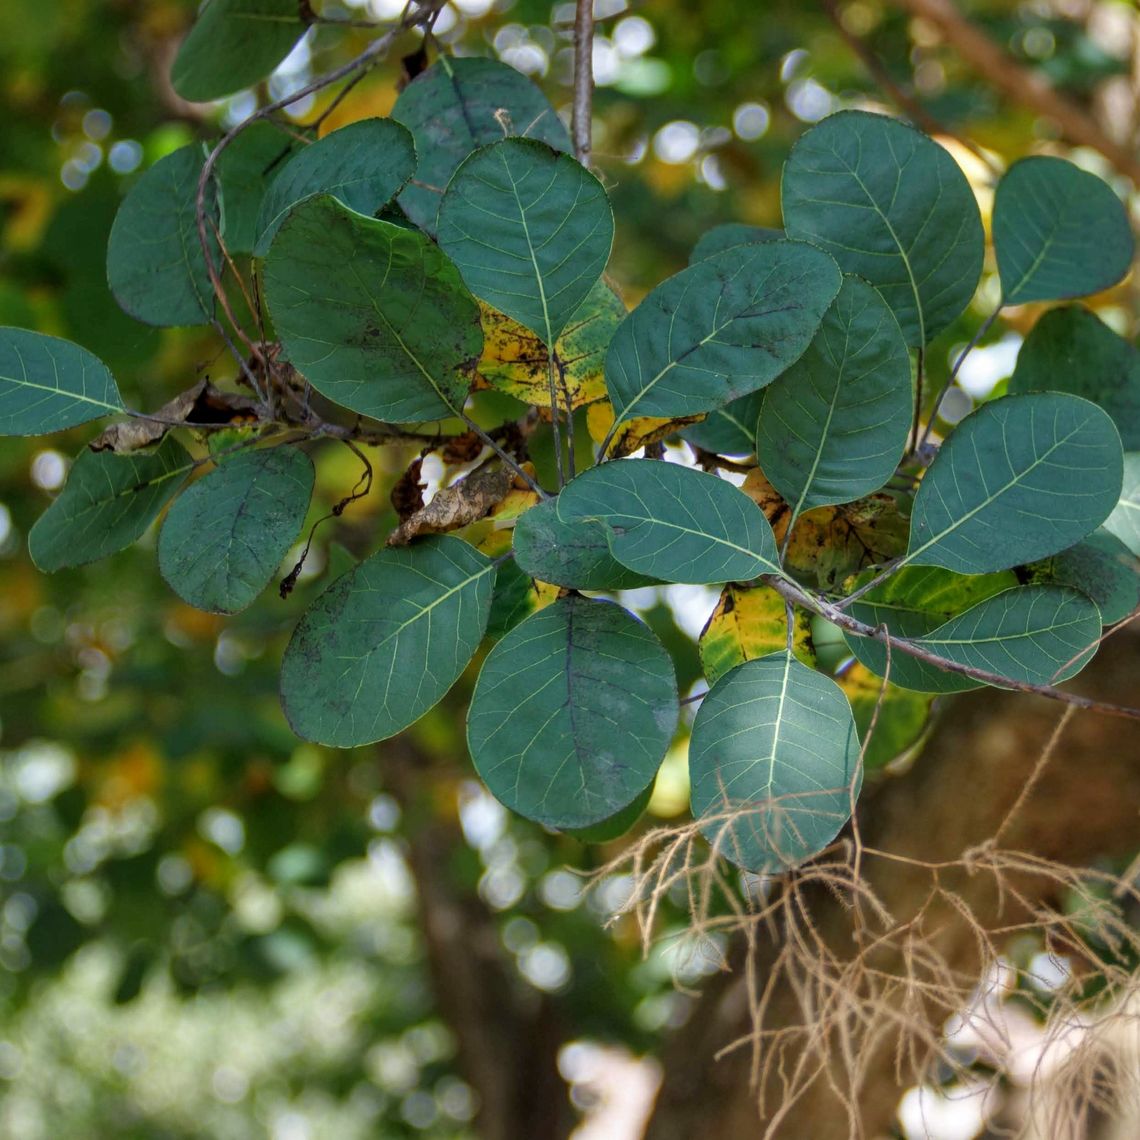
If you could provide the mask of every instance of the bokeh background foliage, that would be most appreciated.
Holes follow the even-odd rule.
[[[155,572],[154,535],[108,561],[44,576],[27,559],[27,537],[91,432],[79,428],[49,441],[5,440],[0,459],[0,1130],[15,1137],[469,1137],[482,1104],[485,1136],[565,1136],[589,1101],[583,1040],[650,1057],[685,1036],[696,999],[674,988],[718,969],[722,946],[684,940],[685,898],[665,899],[665,938],[644,961],[632,923],[606,924],[629,886],[615,874],[584,898],[581,879],[617,849],[554,835],[504,813],[474,781],[461,723],[474,674],[398,742],[344,753],[297,742],[282,719],[275,685],[287,633],[319,590],[397,524],[387,492],[414,454],[379,453],[378,486],[319,535],[297,588],[284,602],[271,593],[234,619],[203,614],[178,602]],[[829,112],[849,105],[888,109],[894,83],[920,104],[970,178],[988,221],[991,182],[985,164],[958,140],[968,137],[1003,164],[1036,150],[1070,156],[1127,192],[1127,173],[1098,150],[1058,137],[1056,124],[970,66],[922,5],[856,0],[843,4],[598,1],[594,159],[619,221],[610,272],[630,304],[687,261],[699,235],[722,221],[779,226],[779,170],[797,136]],[[365,33],[316,26],[266,84],[213,105],[186,104],[171,88],[168,70],[197,5],[169,0],[8,0],[0,9],[0,322],[73,338],[108,362],[129,405],[154,408],[201,376],[230,379],[234,366],[208,329],[154,331],[121,312],[106,285],[107,234],[124,192],[155,162],[358,52]],[[1129,53],[1140,40],[1134,8],[1111,0],[978,0],[967,7],[974,25],[1129,147],[1140,124]],[[451,0],[435,28],[454,52],[496,56],[534,78],[561,110],[569,101],[572,3]],[[682,692],[700,675],[695,636],[715,599],[674,586],[642,595],[642,612],[674,654]],[[1039,313],[1030,306],[1005,314],[955,391],[961,407],[1012,372],[1015,350]],[[331,114],[330,127],[390,111],[412,35]],[[992,258],[975,304],[949,329],[927,363],[933,391],[1001,292]],[[332,445],[318,452],[312,523],[341,499],[360,474],[353,455]],[[668,757],[641,827],[680,818],[687,802],[683,755]],[[1092,301],[1101,319],[1131,340],[1135,333],[1131,281]],[[326,1],[313,7],[330,18],[395,18],[395,6]],[[473,1041],[484,1046],[484,1073],[459,1062]],[[329,95],[293,109],[302,121],[320,113]],[[870,73],[857,47],[874,52],[880,74]]]

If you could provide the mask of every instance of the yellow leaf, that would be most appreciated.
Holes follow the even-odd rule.
[[[635,418],[623,423],[611,442],[607,452],[608,458],[616,458],[633,453],[641,448],[661,441],[673,435],[682,428],[703,419],[703,415],[676,419],[668,419],[652,417]],[[587,411],[587,426],[592,439],[597,443],[603,442],[614,420],[613,405],[606,399],[590,405]]]
[[[603,368],[605,353],[614,332],[626,314],[624,303],[604,280],[599,280],[571,319],[555,347],[554,357],[556,386],[560,408],[564,410],[568,397],[574,409],[602,399],[605,395]],[[495,389],[528,404],[550,409],[549,358],[546,347],[535,334],[501,312],[480,302],[484,335],[484,353],[477,367],[483,386]]]
[[[785,650],[787,645],[786,607],[783,598],[767,585],[751,588],[729,583],[724,587],[721,596],[700,637],[699,651],[702,668],[711,685],[733,668],[747,661]],[[810,618],[806,611],[796,608],[793,650],[796,657],[809,666],[815,666],[815,654],[811,638]]]

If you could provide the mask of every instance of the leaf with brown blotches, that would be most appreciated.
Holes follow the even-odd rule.
[[[513,488],[514,476],[512,471],[497,465],[479,468],[450,486],[440,489],[429,503],[406,519],[388,539],[387,546],[405,545],[418,535],[442,533],[460,528],[485,517],[502,501]]]
[[[851,503],[819,508],[803,513],[797,521],[785,556],[785,567],[799,578],[814,579],[820,588],[830,590],[840,585],[845,579],[867,567],[884,562],[905,552],[909,536],[909,517],[902,512],[906,497],[886,492],[877,493]],[[790,516],[790,508],[757,467],[748,474],[742,488],[761,508],[771,524],[778,543],[782,545]]]
[[[784,599],[774,590],[765,586],[751,588],[731,582],[723,588],[719,601],[700,636],[699,652],[702,669],[711,685],[733,668],[747,661],[785,650],[787,646],[787,619]],[[808,666],[815,666],[815,653],[811,637],[810,615],[797,607],[794,612],[793,653]]]
[[[471,431],[451,438],[444,445],[441,451],[441,458],[444,464],[450,466],[456,466],[472,462],[477,459],[484,449],[484,443],[481,437],[475,432]]]
[[[257,403],[248,397],[218,390],[203,378],[191,388],[179,394],[153,414],[110,425],[88,445],[91,450],[130,453],[159,443],[170,431],[183,425],[192,426],[222,427],[257,419]]]
[[[703,419],[703,414],[675,419],[644,417],[635,418],[622,424],[609,445],[606,456],[610,459],[623,457],[674,435],[682,428]],[[607,399],[591,405],[587,411],[587,426],[592,439],[598,443],[603,442],[613,422],[614,416],[612,405]]]
[[[421,481],[421,475],[424,456],[422,452],[409,466],[393,486],[389,498],[400,520],[404,522],[423,509],[424,505],[423,492],[427,485]]]
[[[564,411],[568,400],[573,409],[601,400],[606,394],[603,371],[605,352],[617,327],[627,314],[624,303],[604,281],[599,280],[572,317],[555,346],[555,378],[560,408]],[[545,345],[534,333],[490,306],[480,303],[484,333],[484,352],[477,369],[483,383],[477,382],[476,387],[489,387],[542,409],[550,409],[549,359]]]

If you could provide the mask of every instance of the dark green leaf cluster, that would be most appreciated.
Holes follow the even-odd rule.
[[[587,312],[609,257],[615,227],[605,187],[570,155],[567,133],[537,87],[492,60],[441,58],[402,92],[390,118],[358,121],[305,144],[261,121],[209,148],[185,147],[152,166],[125,198],[108,245],[108,281],[124,310],[158,327],[223,321],[236,285],[265,301],[257,370],[243,362],[257,422],[193,455],[160,428],[134,449],[86,450],[31,536],[32,557],[46,571],[106,556],[134,541],[168,505],[157,548],[161,574],[189,605],[228,614],[248,606],[273,579],[304,526],[315,479],[310,454],[326,439],[430,438],[442,419],[465,420],[496,464],[530,487],[525,510],[503,513],[514,547],[495,561],[463,527],[498,506],[466,507],[457,482],[432,516],[337,579],[306,610],[284,655],[280,687],[287,720],[302,738],[345,748],[387,739],[412,725],[450,690],[492,636],[470,703],[467,740],[478,774],[509,809],[556,829],[609,835],[637,818],[677,729],[680,704],[672,660],[654,632],[621,604],[621,590],[664,582],[794,589],[801,606],[851,617],[845,632],[854,660],[897,687],[935,694],[1000,681],[1045,687],[1076,673],[1095,651],[1103,624],[1129,615],[1140,601],[1140,393],[1134,349],[1081,307],[1050,310],[1027,340],[1008,396],[985,403],[932,450],[918,447],[924,352],[971,303],[983,268],[984,231],[973,191],[948,152],[915,129],[876,114],[843,111],[807,131],[783,171],[784,232],[727,226],[702,238],[689,266],[652,289],[603,344],[605,394],[577,399],[578,378],[559,347]],[[789,601],[787,645],[751,638],[736,667],[719,671],[693,722],[689,755],[693,811],[718,852],[755,872],[790,868],[824,848],[849,818],[862,781],[862,745],[843,677],[820,666]],[[993,228],[1004,305],[1088,295],[1126,274],[1133,252],[1126,217],[1110,188],[1060,158],[1026,158],[998,182]],[[51,433],[125,410],[110,372],[84,348],[22,329],[0,330],[0,429],[8,434]],[[213,0],[174,64],[174,87],[187,98],[212,99],[266,75],[305,30],[293,0]],[[467,418],[468,401],[493,325],[536,339],[546,373],[559,485],[540,487],[526,461],[524,430],[490,435]],[[573,410],[591,401],[610,414],[595,464],[574,477]],[[684,451],[616,459],[650,441],[688,439],[705,470]],[[744,489],[722,477],[727,455],[756,456]],[[845,563],[848,535],[860,534],[861,554]]]

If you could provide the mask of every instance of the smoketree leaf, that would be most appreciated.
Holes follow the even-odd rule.
[[[475,768],[492,793],[510,810],[553,828],[585,828],[609,819],[636,799],[653,782],[679,719],[676,683],[671,658],[650,629],[616,604],[571,595],[526,618],[496,644],[483,665],[471,702],[468,718],[468,741]]]
[[[399,422],[436,419],[455,413],[467,395],[470,372],[483,348],[478,306],[445,254],[422,233],[357,214],[330,197],[322,195],[300,202],[278,231],[265,264],[266,302],[290,362],[326,397],[350,409],[378,419]]]
[[[995,196],[992,229],[1004,304],[1020,304],[1037,300],[1053,300],[1090,295],[1116,284],[1129,270],[1134,250],[1131,228],[1123,205],[1106,183],[1066,160],[1051,156],[1032,156],[1015,162],[999,181]]]
[[[416,172],[416,156],[412,135],[403,125],[391,119],[373,118],[354,122],[334,131],[294,154],[271,183],[258,212],[255,256],[264,257],[285,216],[299,202],[315,194],[326,193],[358,214],[372,215],[391,199]]]
[[[606,357],[606,383],[619,420],[640,416],[679,417],[710,411],[769,384],[804,352],[842,283],[836,263],[826,254],[802,242],[778,241],[737,246],[693,264],[654,288],[618,328]]]
[[[1108,626],[1124,619],[1140,605],[1140,561],[1118,537],[1102,527],[1071,548],[1027,567],[1030,581],[1036,583],[1067,585],[1085,594],[1097,604],[1104,624]]]
[[[947,440],[919,486],[912,512],[908,563],[937,565],[966,574],[981,574],[1040,559],[1075,544],[1105,520],[1119,499],[1123,461],[1118,434],[1109,416],[1089,401],[1063,394],[1049,393],[1005,397],[985,404],[961,422]]]
[[[910,357],[898,323],[876,289],[848,275],[805,354],[767,389],[757,431],[756,453],[765,475],[791,507],[793,519],[815,507],[850,502],[881,488],[894,472],[906,448],[913,402]]]
[[[754,452],[757,426],[767,388],[736,399],[709,413],[703,421],[683,430],[679,436],[698,447],[718,455],[733,456],[748,456]]]
[[[984,235],[978,208],[969,183],[948,152],[921,132],[893,119],[861,111],[845,111],[829,116],[799,137],[785,164],[782,182],[782,204],[787,236],[813,242],[831,254],[845,272],[857,274],[877,287],[895,314],[909,346],[921,347],[946,327],[968,306],[983,268]]]
[[[704,698],[693,725],[689,753],[692,810],[706,836],[718,852],[743,868],[759,873],[775,873],[803,862],[829,844],[849,817],[861,784],[858,738],[849,702],[835,682],[783,652],[746,662],[723,676]]]
[[[295,447],[242,451],[226,459],[216,470],[190,486],[169,511],[162,527],[158,549],[159,567],[164,578],[184,601],[204,611],[234,614],[247,606],[266,588],[301,529],[312,493],[315,472],[309,456]]]
[[[1105,529],[1120,538],[1133,554],[1140,556],[1140,452],[1133,452],[1124,456],[1124,472],[1120,497],[1111,514],[1105,522]]]
[[[174,496],[195,463],[181,446],[168,436],[156,450],[120,455],[110,451],[94,452],[85,449],[72,464],[65,488],[31,529],[28,540],[31,557],[40,570],[49,571],[86,564],[122,550],[140,538],[167,502]]]
[[[307,28],[299,16],[301,7],[297,0],[210,0],[182,43],[171,71],[171,82],[176,92],[184,99],[197,102],[216,100],[266,78],[288,54]]]
[[[484,634],[490,609],[495,573],[492,561],[460,539],[446,536],[423,539],[412,546],[384,548],[328,587],[307,610],[291,638],[282,662],[281,693],[285,714],[295,732],[308,741],[349,748],[389,738],[416,721],[445,695],[470,661]]]
[[[504,133],[537,139],[564,153],[573,149],[568,132],[544,93],[529,79],[505,63],[482,57],[454,58],[444,55],[399,93],[391,117],[407,126],[414,135],[419,161],[416,184],[405,187],[399,198],[400,205],[415,224],[433,235],[441,197],[457,167],[472,151],[502,139]]]
[[[203,253],[196,218],[197,186],[204,162],[203,148],[193,143],[162,158],[133,185],[119,209],[109,234],[107,250],[107,276],[110,289],[121,308],[136,320],[159,327],[191,326],[209,322],[215,299]],[[220,264],[220,254],[212,230],[206,225],[213,263]],[[216,208],[212,181],[204,201],[208,215]]]
[[[609,257],[614,231],[613,215],[602,184],[573,158],[533,139],[507,138],[472,153],[456,170],[443,197],[438,216],[438,240],[442,249],[454,260],[472,293],[535,332],[547,347],[555,345],[564,328],[599,279]]]
[[[627,568],[667,582],[714,583],[749,580],[768,573],[780,573],[775,538],[764,514],[747,495],[718,477],[670,463],[641,459],[606,462],[585,472],[567,484],[556,500],[558,517],[563,523],[579,525],[600,524],[606,530],[612,556]]]
[[[737,223],[725,223],[711,228],[704,233],[694,245],[689,258],[690,265],[738,245],[780,240],[786,236],[780,229]]]
[[[21,436],[45,434],[78,425],[123,410],[122,400],[113,377],[107,368],[96,356],[70,341],[24,329],[0,328],[0,435]]]

